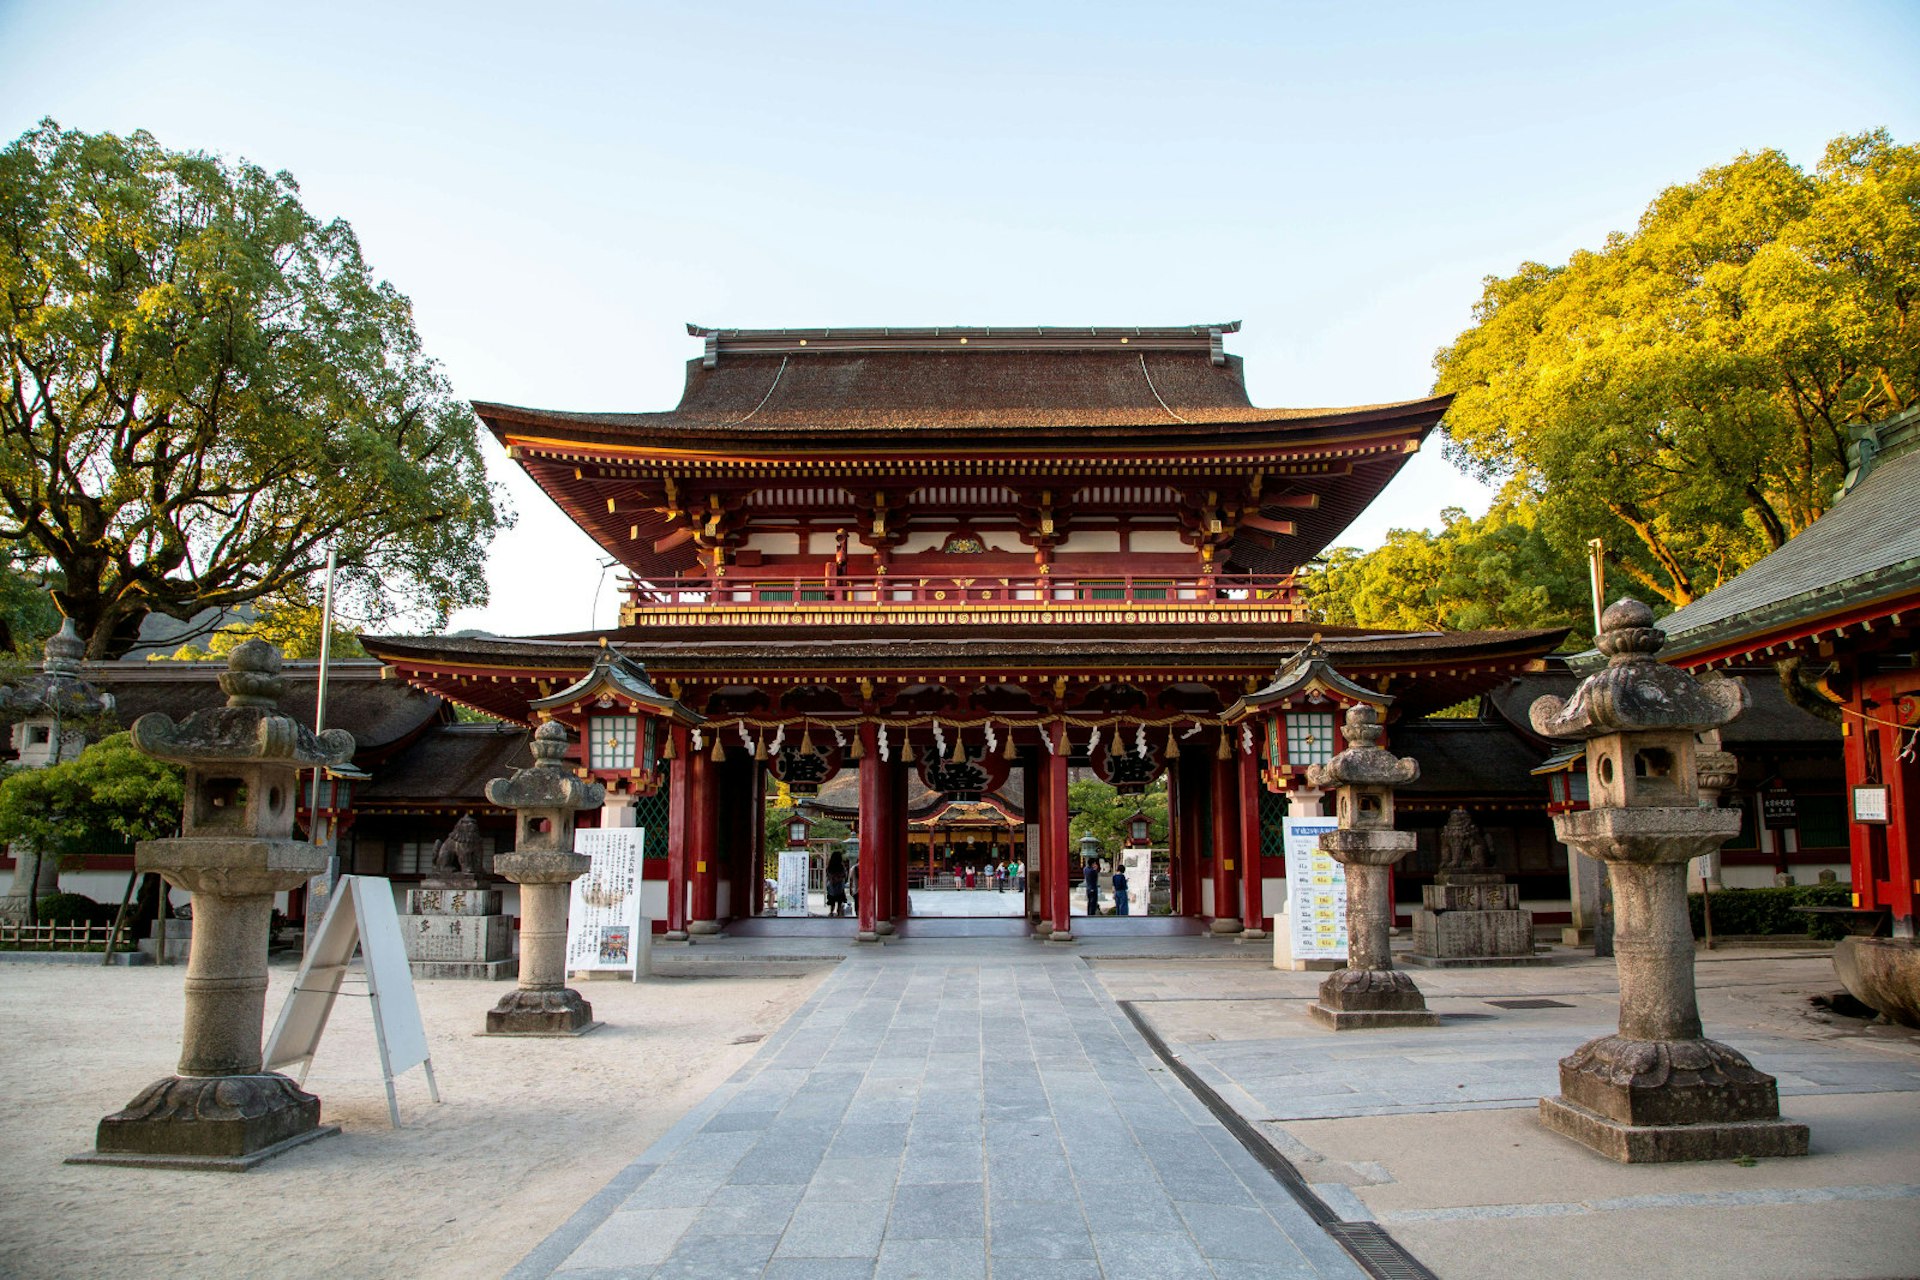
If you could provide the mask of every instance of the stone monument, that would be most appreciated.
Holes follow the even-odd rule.
[[[141,752],[186,766],[181,836],[138,843],[135,865],[192,894],[194,926],[184,986],[186,1010],[179,1071],[147,1087],[125,1109],[99,1122],[96,1151],[72,1158],[74,1162],[243,1170],[298,1144],[339,1131],[319,1124],[320,1101],[283,1075],[261,1071],[268,935],[274,893],[299,886],[326,867],[326,848],[291,837],[299,770],[345,764],[355,747],[351,735],[336,729],[317,735],[276,709],[282,689],[280,653],[257,639],[235,647],[219,683],[229,697],[224,707],[196,712],[182,724],[159,712],[143,716],[132,726],[133,743]]]
[[[513,975],[511,922],[502,912],[502,892],[484,868],[477,823],[471,814],[464,814],[434,851],[432,872],[423,878],[419,888],[408,891],[404,931],[411,970],[415,977],[496,979]]]
[[[1664,639],[1645,604],[1625,598],[1605,610],[1597,643],[1609,665],[1585,679],[1568,700],[1545,697],[1532,704],[1531,723],[1543,736],[1585,740],[1591,807],[1554,816],[1557,836],[1567,845],[1606,864],[1614,899],[1620,1009],[1618,1033],[1590,1041],[1560,1063],[1561,1095],[1540,1102],[1544,1125],[1621,1162],[1657,1162],[1807,1154],[1808,1128],[1780,1118],[1775,1079],[1753,1068],[1740,1052],[1703,1036],[1694,981],[1694,944],[1688,919],[1686,874],[1689,860],[1717,849],[1741,828],[1739,811],[1700,807],[1696,735],[1732,722],[1748,705],[1746,686],[1735,680],[1698,681],[1655,660]]]
[[[1390,952],[1392,913],[1388,868],[1415,848],[1415,835],[1394,830],[1394,788],[1419,778],[1419,766],[1413,759],[1397,758],[1378,746],[1383,733],[1377,709],[1365,703],[1350,707],[1345,718],[1346,749],[1324,764],[1307,768],[1309,786],[1336,791],[1338,829],[1320,836],[1321,848],[1346,868],[1349,953],[1347,966],[1330,974],[1321,984],[1317,1002],[1309,1006],[1310,1016],[1336,1030],[1438,1025],[1438,1016],[1427,1008],[1422,994],[1410,976],[1394,969]]]
[[[1426,967],[1518,966],[1548,963],[1550,957],[1534,955],[1532,913],[1519,908],[1518,889],[1493,867],[1485,836],[1465,808],[1453,809],[1440,836],[1441,863],[1433,884],[1422,888],[1423,904],[1413,917],[1413,952],[1404,958],[1409,964]]]
[[[564,763],[569,733],[558,721],[547,721],[535,732],[532,743],[533,765],[487,783],[488,801],[516,811],[515,851],[494,857],[494,870],[521,887],[520,961],[517,989],[503,998],[486,1016],[486,1035],[579,1036],[597,1028],[590,1004],[566,984],[566,944],[571,882],[589,870],[590,858],[572,851],[575,812],[600,807],[605,798],[604,786],[579,779]]]
[[[45,768],[76,757],[85,747],[85,734],[78,725],[113,711],[114,699],[79,676],[85,647],[70,618],[65,620],[60,630],[44,643],[42,671],[0,690],[0,711],[19,716],[11,730],[11,740],[20,768]],[[0,898],[0,919],[21,920],[27,919],[31,902],[58,892],[59,858],[41,855],[19,843],[12,848],[16,868],[7,894]]]

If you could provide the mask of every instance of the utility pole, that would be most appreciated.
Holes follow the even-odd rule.
[[[1590,566],[1590,576],[1595,637],[1600,633],[1602,613],[1605,607],[1605,597],[1603,553],[1603,539],[1593,538],[1587,542]]]

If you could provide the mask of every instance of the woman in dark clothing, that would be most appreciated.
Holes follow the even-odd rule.
[[[845,916],[847,903],[847,876],[844,856],[840,850],[836,849],[830,853],[826,868],[826,901],[830,916]]]

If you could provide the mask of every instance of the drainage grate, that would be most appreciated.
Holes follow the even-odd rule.
[[[1491,1005],[1509,1009],[1571,1008],[1576,1006],[1568,1003],[1546,998],[1528,998],[1524,999],[1490,1000],[1485,1002]]]
[[[1436,1276],[1414,1258],[1378,1224],[1370,1222],[1340,1222],[1326,1225],[1324,1229],[1344,1246],[1368,1273],[1377,1280],[1439,1280]]]

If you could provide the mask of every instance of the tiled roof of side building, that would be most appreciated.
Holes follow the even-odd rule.
[[[1920,594],[1920,448],[1909,448],[1897,455],[1884,457],[1854,488],[1812,525],[1736,577],[1658,622],[1669,639],[1660,656],[1669,661],[1762,635],[1795,622],[1882,599],[1896,600]]]
[[[382,680],[380,662],[349,659],[329,664],[327,726],[346,730],[355,737],[357,760],[392,748],[450,716],[444,701],[398,681]],[[225,662],[158,662],[90,663],[84,670],[85,678],[115,696],[115,717],[126,726],[148,712],[162,712],[180,721],[195,711],[222,706],[227,699],[217,680],[226,669]],[[316,707],[318,663],[310,661],[288,661],[283,668],[284,689],[278,709],[301,724],[312,726]]]

